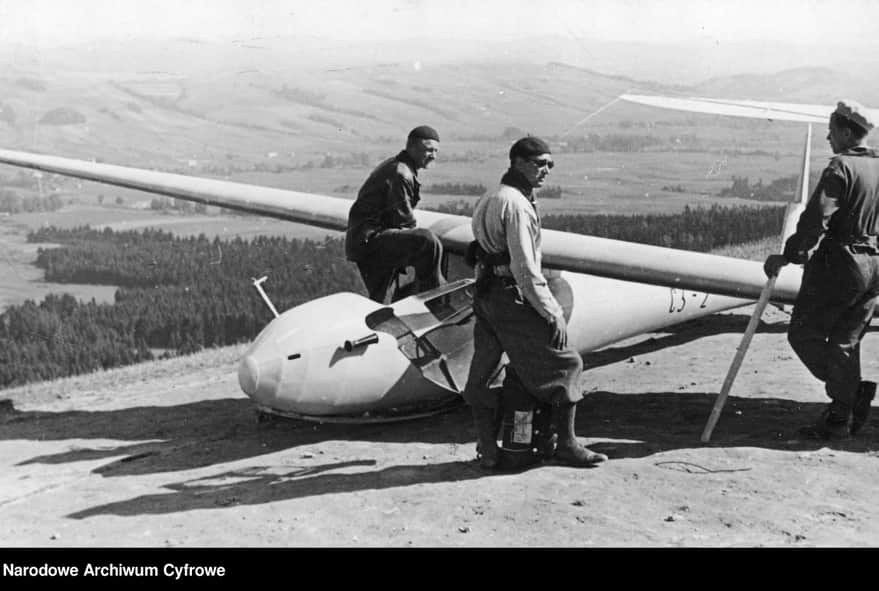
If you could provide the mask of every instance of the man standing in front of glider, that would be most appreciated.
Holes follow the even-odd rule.
[[[577,383],[583,367],[581,356],[567,345],[567,327],[564,310],[551,291],[541,266],[541,231],[535,193],[544,183],[554,164],[549,146],[539,138],[529,136],[516,141],[509,152],[510,166],[502,178],[499,189],[480,198],[472,217],[477,281],[474,298],[474,352],[463,396],[471,408],[477,433],[480,462],[484,469],[523,468],[549,455],[564,464],[586,467],[605,461],[606,455],[593,452],[579,443],[574,431],[576,405],[582,396]],[[487,384],[498,366],[504,352],[510,358],[501,398]],[[551,423],[539,433],[531,429],[532,401],[542,404],[551,415]],[[504,420],[504,450],[497,448],[497,434],[501,416]],[[507,445],[523,434],[522,445],[513,444],[514,450],[508,450]],[[527,416],[521,433],[517,424],[520,415]],[[532,454],[532,448],[539,448],[540,456]]]
[[[825,169],[798,222],[796,232],[787,240],[783,253],[769,256],[764,265],[766,275],[773,277],[788,263],[805,264],[802,282],[789,325],[788,340],[800,359],[813,375],[823,382],[831,402],[815,424],[801,429],[803,436],[819,439],[845,439],[858,432],[867,423],[877,384],[861,379],[860,344],[874,314],[879,287],[879,151],[866,145],[866,136],[875,124],[874,116],[854,100],[842,100],[830,116],[827,139],[835,155]],[[808,253],[820,240],[820,244],[810,258]]]

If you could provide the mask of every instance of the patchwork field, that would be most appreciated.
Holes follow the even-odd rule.
[[[6,217],[0,220],[0,313],[11,305],[19,305],[30,299],[39,302],[49,293],[69,293],[82,301],[94,300],[100,303],[113,303],[116,287],[110,286],[48,283],[42,280],[43,271],[34,265],[39,248],[46,248],[54,245],[27,243],[25,229],[21,226],[13,223]]]
[[[721,190],[730,186],[733,175],[766,182],[795,174],[799,158],[792,153],[774,155],[737,153],[731,149],[730,153],[716,152],[561,153],[555,156],[557,164],[548,184],[562,187],[562,198],[540,200],[543,213],[620,214],[674,214],[686,207],[730,206],[759,202],[717,196]],[[48,293],[69,293],[85,301],[112,302],[115,287],[50,284],[42,281],[42,272],[32,265],[38,248],[47,246],[26,243],[26,231],[49,225],[67,228],[88,225],[120,231],[159,228],[180,235],[200,235],[224,238],[274,235],[318,241],[341,233],[263,217],[230,215],[209,207],[208,216],[148,209],[150,195],[82,181],[64,195],[68,205],[54,212],[21,213],[2,218],[0,237],[2,275],[4,279],[0,288],[0,309],[32,299],[39,301]],[[370,170],[367,166],[278,173],[256,172],[235,174],[231,180],[351,198]],[[503,154],[489,154],[489,144],[481,144],[487,153],[470,161],[439,161],[435,167],[421,172],[422,185],[449,183],[480,184],[491,190],[508,162]],[[423,193],[422,207],[436,207],[445,203],[460,201],[475,204],[478,197]],[[819,166],[825,155],[817,148],[813,166]],[[99,195],[104,203],[98,206]]]

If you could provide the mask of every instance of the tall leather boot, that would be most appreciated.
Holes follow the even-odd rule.
[[[483,469],[490,470],[497,468],[499,459],[499,450],[497,444],[497,435],[499,427],[498,410],[491,408],[479,406],[472,406],[471,409],[477,436],[477,455],[480,465]]]
[[[607,460],[609,458],[604,454],[594,452],[581,444],[577,439],[575,429],[576,404],[568,403],[553,407],[553,421],[558,433],[558,441],[554,457],[564,464],[576,467],[589,467]]]

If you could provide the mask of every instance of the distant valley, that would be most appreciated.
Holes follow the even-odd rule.
[[[0,146],[141,166],[219,175],[247,169],[318,166],[328,155],[339,161],[376,160],[399,146],[406,129],[427,122],[443,132],[442,155],[454,161],[501,155],[515,133],[529,133],[564,140],[595,134],[624,133],[667,136],[682,133],[696,134],[720,147],[730,139],[740,147],[757,148],[798,137],[795,126],[736,121],[657,110],[613,101],[620,93],[631,92],[718,96],[831,104],[840,95],[860,96],[864,102],[879,104],[879,87],[845,72],[819,67],[711,78],[687,85],[659,82],[657,77],[638,79],[559,61],[534,62],[515,56],[495,61],[477,52],[453,61],[412,60],[401,54],[394,62],[368,63],[368,55],[348,66],[313,63],[290,48],[231,46],[176,40],[162,46],[124,45],[98,48],[87,46],[29,56],[21,52],[7,55],[0,84]],[[569,49],[548,55],[584,61]]]

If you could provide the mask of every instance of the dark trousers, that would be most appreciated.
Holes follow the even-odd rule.
[[[571,348],[557,349],[551,345],[552,327],[524,298],[515,284],[500,278],[492,278],[484,290],[475,295],[473,305],[475,319],[474,330],[474,352],[463,397],[470,406],[497,408],[499,402],[487,384],[497,370],[504,351],[522,384],[530,395],[541,402],[555,405],[576,403],[583,397],[577,383],[583,367],[581,356]]]
[[[792,314],[788,334],[790,344],[803,363],[816,378],[824,382],[827,395],[831,398],[831,412],[846,417],[851,410],[861,378],[860,343],[873,317],[879,291],[879,255],[868,252],[859,252],[857,247],[842,245],[825,240],[806,265],[800,290]]]
[[[388,303],[388,290],[399,269],[410,266],[414,268],[417,283],[415,291],[419,292],[437,287],[443,283],[441,267],[443,249],[440,240],[427,228],[415,228],[413,229],[387,229],[371,237],[365,248],[364,257],[357,264],[370,299],[382,303]]]

